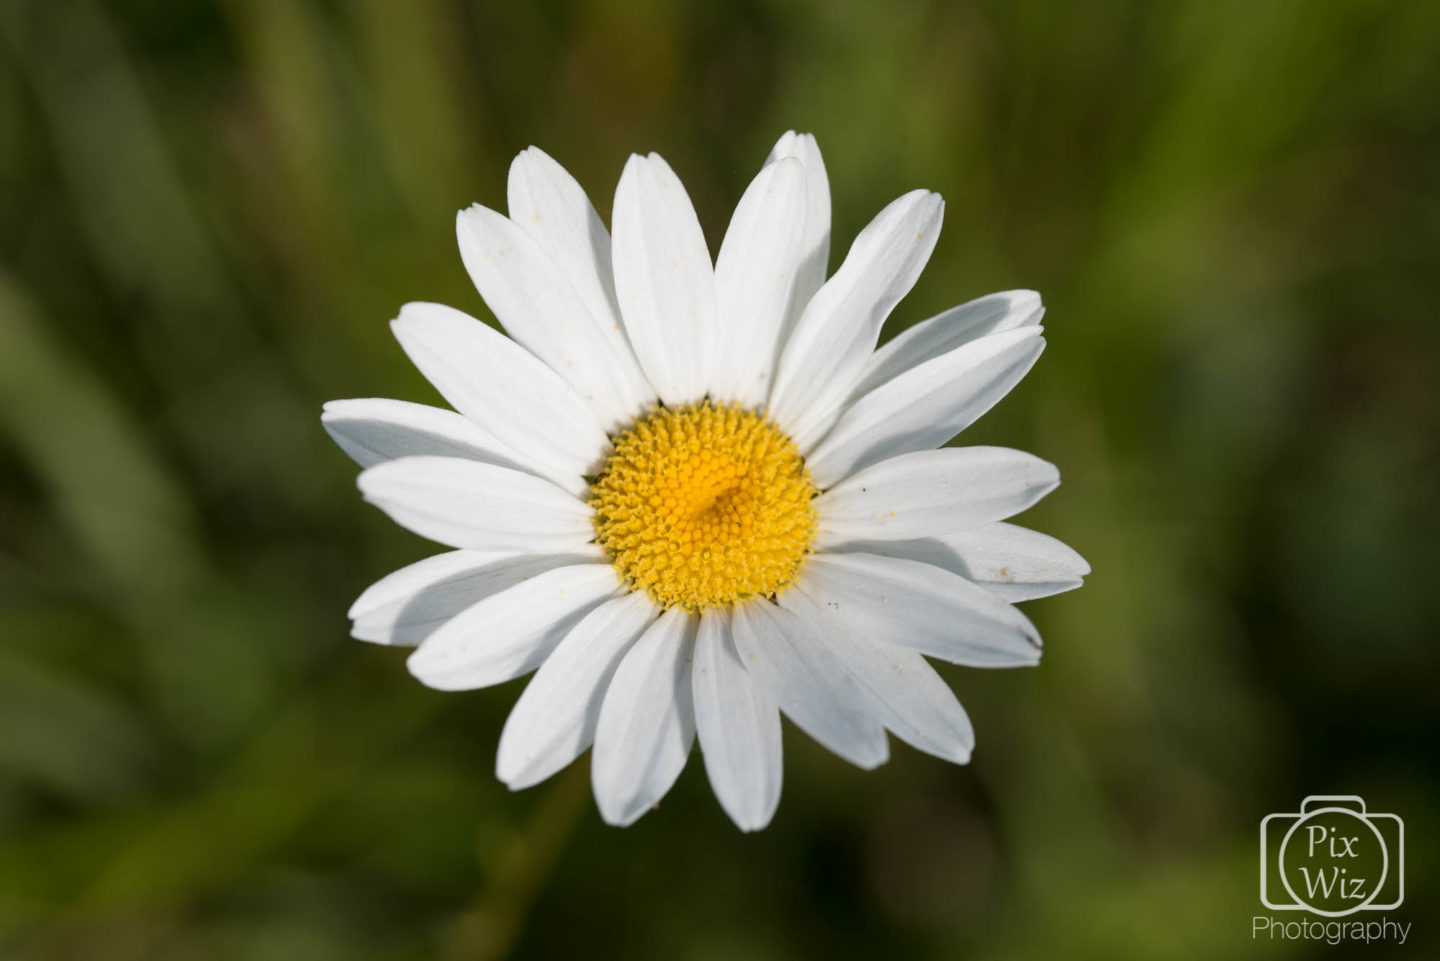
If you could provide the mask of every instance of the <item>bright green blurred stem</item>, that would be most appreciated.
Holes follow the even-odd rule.
[[[454,922],[445,942],[444,957],[453,961],[489,961],[507,956],[522,930],[532,907],[569,842],[589,804],[588,765],[573,764],[556,777],[528,825],[497,842],[490,838],[477,839],[477,856],[489,880],[474,906]]]

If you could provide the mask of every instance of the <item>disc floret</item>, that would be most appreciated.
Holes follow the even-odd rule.
[[[672,408],[656,407],[618,435],[600,476],[593,482],[589,501],[596,513],[597,543],[608,552],[620,576],[634,590],[644,590],[662,607],[680,606],[693,611],[725,607],[750,597],[774,595],[792,582],[814,541],[816,518],[812,500],[816,493],[795,443],[763,414],[734,405],[720,405],[707,401]]]

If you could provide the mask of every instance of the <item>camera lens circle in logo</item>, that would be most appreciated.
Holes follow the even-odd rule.
[[[1327,807],[1308,812],[1293,823],[1282,839],[1278,854],[1279,874],[1285,889],[1296,903],[1319,915],[1339,917],[1361,910],[1373,901],[1383,887],[1389,868],[1389,853],[1381,834],[1365,816],[1347,808]]]

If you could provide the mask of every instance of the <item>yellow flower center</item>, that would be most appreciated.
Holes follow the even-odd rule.
[[[674,408],[657,407],[620,433],[599,477],[593,482],[589,502],[596,512],[597,539],[630,589],[647,591],[661,607],[679,606],[693,611],[731,605],[747,597],[774,595],[794,578],[812,544],[817,522],[811,499],[817,494],[794,442],[762,414],[706,401]]]

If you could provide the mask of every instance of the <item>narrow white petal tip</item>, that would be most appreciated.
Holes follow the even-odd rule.
[[[1042,296],[1038,291],[1022,288],[1000,292],[996,296],[1004,299],[1012,311],[1022,311],[1031,312],[1042,309]]]
[[[1072,547],[1064,542],[1051,537],[1050,541],[1060,560],[1077,582],[1082,578],[1089,576],[1092,572],[1091,565],[1081,554]]]
[[[382,638],[377,636],[366,628],[362,623],[357,620],[352,620],[350,631],[350,636],[354,639],[368,643],[383,644],[388,643]]]
[[[456,230],[457,240],[463,251],[466,247],[474,244],[477,238],[483,236],[484,222],[490,218],[504,219],[504,215],[476,203],[457,212],[456,219]]]
[[[950,750],[942,751],[932,751],[930,755],[958,766],[965,766],[971,763],[973,750],[969,747],[957,747]]]
[[[424,316],[434,305],[424,302],[409,302],[402,305],[397,316],[390,321],[390,325],[393,331],[399,331],[414,327],[424,321]]]
[[[637,821],[645,813],[647,809],[632,810],[627,808],[615,809],[608,809],[601,806],[600,812],[602,819],[609,826],[622,828],[628,827]]]
[[[917,205],[922,204],[944,210],[944,199],[942,195],[935,191],[925,188],[916,188],[899,197],[899,201],[907,201]]]
[[[510,170],[512,174],[522,165],[528,161],[532,161],[545,159],[549,159],[549,155],[544,152],[543,150],[532,144],[518,152],[512,160]]]
[[[794,156],[801,152],[796,147],[801,144],[812,147],[816,146],[816,139],[813,134],[789,129],[778,138],[771,152],[771,157],[786,156]]]
[[[748,811],[738,812],[727,809],[722,806],[722,810],[740,832],[745,833],[755,833],[763,830],[769,826],[773,820],[776,812],[776,807],[763,811]]]
[[[628,827],[636,821],[660,807],[660,801],[651,804],[647,804],[631,799],[618,804],[604,804],[596,797],[596,806],[600,812],[600,819],[612,827]]]
[[[859,768],[867,771],[874,770],[887,763],[890,758],[888,738],[884,741],[882,749],[871,755],[849,759]]]
[[[502,770],[497,760],[496,778],[511,792],[518,792],[535,786],[548,778],[527,777],[523,770]]]
[[[528,763],[511,764],[502,770],[497,760],[496,776],[506,787],[510,792],[519,792],[536,786],[547,780],[560,771],[547,768],[538,773],[528,769]],[[566,764],[561,770],[570,765]]]
[[[772,820],[774,811],[766,813],[756,813],[739,816],[730,814],[732,820],[738,829],[744,833],[756,833],[768,827]]]
[[[972,755],[972,746],[961,744],[954,744],[938,745],[931,743],[926,745],[925,752],[931,756],[950,763],[962,766],[970,764]]]
[[[456,691],[466,689],[461,687],[448,687],[444,685],[443,676],[436,673],[433,665],[425,663],[418,649],[406,659],[406,665],[408,672],[425,686],[434,690],[447,691]]]

